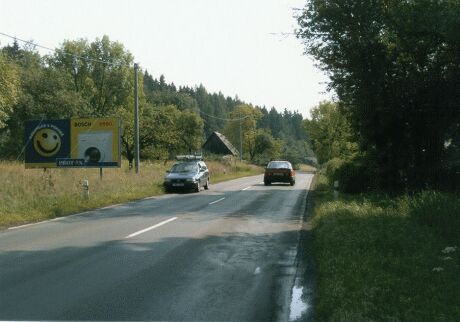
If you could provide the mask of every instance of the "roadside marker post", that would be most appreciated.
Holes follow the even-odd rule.
[[[83,180],[82,184],[83,192],[83,196],[85,199],[89,199],[89,181],[87,180]]]
[[[339,181],[334,181],[334,198],[337,199],[338,199],[339,193],[338,189],[339,187]]]

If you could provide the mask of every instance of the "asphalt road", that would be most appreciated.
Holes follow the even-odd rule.
[[[295,261],[301,218],[304,213],[307,191],[313,175],[298,173],[296,186],[274,185],[266,187],[262,184],[262,175],[211,185],[211,190],[185,194],[171,194],[61,218],[55,220],[0,232],[0,320],[286,320],[289,315],[287,302],[295,271]]]

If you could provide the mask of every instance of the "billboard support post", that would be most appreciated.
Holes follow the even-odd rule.
[[[100,171],[100,180],[102,180],[103,176],[103,169],[101,166]]]
[[[139,172],[139,157],[140,159],[139,150],[139,121],[138,100],[138,65],[136,62],[134,65],[134,119],[135,135],[134,139],[135,149],[135,171],[137,175]]]

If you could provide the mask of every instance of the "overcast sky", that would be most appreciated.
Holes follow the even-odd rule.
[[[176,86],[183,85],[193,86],[203,84],[209,92],[221,92],[227,96],[236,96],[249,103],[269,108],[275,106],[280,112],[284,109],[300,111],[305,117],[309,116],[309,109],[325,99],[329,99],[332,95],[326,92],[327,77],[315,67],[312,59],[304,55],[302,43],[291,34],[296,27],[293,8],[303,8],[305,0],[103,0],[0,0],[0,31],[51,48],[57,47],[66,39],[86,38],[91,41],[106,34],[113,41],[120,41],[135,57],[135,61],[155,77],[164,74],[167,82],[174,82]],[[0,42],[2,46],[12,42],[0,34]]]

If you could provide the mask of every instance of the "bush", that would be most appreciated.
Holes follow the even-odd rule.
[[[265,167],[272,159],[272,157],[270,153],[263,153],[261,154],[256,156],[252,162],[257,165]]]
[[[343,165],[346,161],[344,159],[340,158],[334,158],[330,160],[325,164],[324,169],[325,174],[328,178],[331,183],[335,180],[336,180],[337,172]]]
[[[368,159],[367,157],[360,155],[356,155],[353,157],[348,159],[334,158],[326,163],[326,174],[331,184],[335,181],[339,181],[339,189],[341,192],[352,193],[357,193],[375,190],[378,186],[379,173]]]
[[[454,243],[460,243],[460,201],[456,195],[431,191],[424,191],[412,197],[408,197],[403,201],[406,203],[409,210],[409,215],[415,219],[419,223],[423,225],[428,226],[436,232],[440,236],[447,240],[446,241]]]

